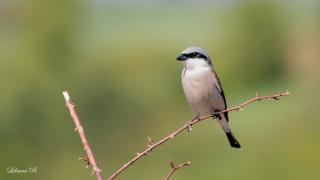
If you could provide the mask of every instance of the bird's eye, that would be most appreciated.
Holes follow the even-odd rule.
[[[194,51],[192,54],[193,57],[196,57],[197,55],[196,51],[195,53]]]

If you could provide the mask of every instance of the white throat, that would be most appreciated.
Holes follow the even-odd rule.
[[[205,60],[196,58],[192,58],[194,59],[189,59],[185,61],[183,61],[184,66],[187,71],[195,71],[193,70],[197,71],[210,70],[212,69],[212,66],[208,64]]]

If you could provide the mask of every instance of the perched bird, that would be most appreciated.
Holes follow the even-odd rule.
[[[218,76],[215,71],[211,60],[207,52],[202,49],[198,47],[189,47],[184,50],[177,58],[177,60],[182,62],[184,66],[182,73],[182,83],[184,92],[187,100],[191,107],[198,117],[202,115],[207,115],[224,110],[227,108],[225,96]],[[226,134],[226,135],[232,148],[239,148],[241,147],[239,143],[233,135],[228,123],[228,111],[219,115],[217,119],[220,125]]]

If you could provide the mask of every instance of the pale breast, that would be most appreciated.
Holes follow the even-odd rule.
[[[188,70],[184,71],[182,75],[182,82],[184,91],[188,102],[194,111],[199,114],[204,115],[211,113],[216,109],[220,109],[220,106],[223,107],[223,101],[221,105],[222,98],[219,91],[215,85],[217,82],[210,68],[196,68],[198,69]]]

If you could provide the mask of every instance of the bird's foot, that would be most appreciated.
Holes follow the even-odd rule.
[[[219,119],[220,121],[221,117],[220,114],[218,110],[217,110],[211,114],[214,119]]]
[[[192,130],[192,123],[197,120],[199,120],[200,116],[198,113],[192,120],[188,122],[186,129],[189,131],[187,132],[191,132]]]

